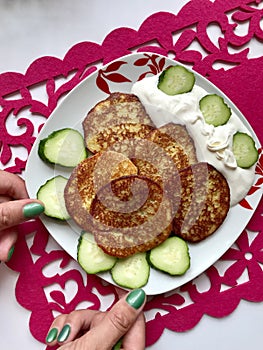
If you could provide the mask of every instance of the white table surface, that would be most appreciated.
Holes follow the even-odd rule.
[[[138,29],[141,23],[150,15],[159,11],[167,11],[175,14],[189,1],[183,0],[109,0],[0,0],[0,72],[14,71],[24,73],[29,65],[36,58],[48,55],[62,58],[65,54],[74,44],[84,41],[102,42],[107,34],[112,30],[123,26]],[[263,340],[262,326],[263,322],[263,303],[254,303],[242,301],[236,310],[230,315],[222,319],[218,319],[205,316],[193,330],[183,333],[174,333],[166,330],[159,341],[149,349],[154,350],[171,349],[190,350],[194,349],[211,350],[231,350],[235,349],[244,350],[249,349],[254,350],[261,349]],[[28,321],[31,314],[18,304],[15,297],[14,290],[17,278],[17,274],[7,268],[5,264],[0,264],[0,349],[11,350],[25,349],[30,350],[44,350],[45,346],[34,339],[28,329]],[[262,46],[258,45],[255,50],[262,51]]]

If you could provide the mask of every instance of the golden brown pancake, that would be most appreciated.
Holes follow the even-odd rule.
[[[114,125],[95,134],[91,137],[85,139],[87,147],[92,153],[96,153],[105,150],[110,147],[116,143],[121,143],[126,140],[141,139],[145,139],[148,134],[154,130],[152,126],[144,124],[126,123]],[[115,150],[119,152],[118,148]]]
[[[150,132],[145,134],[138,134],[133,137],[124,139],[119,141],[113,142],[109,149],[125,154],[135,164],[138,169],[138,174],[151,178],[152,180],[161,183],[163,181],[171,181],[171,177],[174,178],[179,171],[189,166],[190,162],[188,155],[180,143],[175,140],[167,133],[163,132],[158,129],[155,129]]]
[[[216,170],[212,165],[203,162],[192,165],[181,171],[179,175],[181,184],[181,191],[180,198],[181,202],[173,221],[173,227],[175,234],[190,242],[199,242],[212,234],[224,221],[229,210],[230,202],[230,193],[228,183],[221,173]]]
[[[137,169],[132,162],[123,155],[112,151],[108,151],[103,153],[99,153],[82,161],[73,171],[67,183],[64,193],[66,208],[71,217],[83,230],[90,230],[91,223],[89,211],[91,203],[97,191],[107,183],[111,181],[112,179],[120,177],[124,175],[137,174]]]
[[[172,159],[175,164],[177,169],[180,170],[185,168],[189,166],[190,164],[188,156],[181,145],[170,136],[166,133],[162,132],[158,129],[156,129],[149,134],[147,138],[156,144],[164,150],[168,156]]]
[[[170,235],[172,227],[171,223],[173,218],[171,205],[169,199],[165,196],[161,187],[151,179],[137,175],[131,175],[113,180],[102,188],[96,195],[91,205],[90,211],[94,220],[92,232],[97,243],[107,254],[119,257],[126,257],[136,253],[149,250],[160,244]]]
[[[95,145],[96,135],[103,133],[104,136],[106,131],[117,126],[121,124],[142,124],[154,127],[154,125],[140,101],[135,95],[126,93],[114,92],[106,99],[97,103],[89,112],[83,122],[84,138],[87,146],[90,151],[94,153],[102,148]]]
[[[171,122],[171,123],[166,124],[159,128],[157,129],[160,131],[169,135],[174,140],[181,145],[184,150],[187,154],[189,159],[189,164],[193,164],[198,162],[196,155],[196,151],[195,147],[194,142],[190,136],[185,126]]]
[[[138,175],[144,176],[158,183],[162,188],[167,196],[170,197],[171,200],[176,206],[178,201],[175,197],[175,193],[177,190],[177,180],[178,182],[177,173],[184,167],[189,165],[187,156],[181,147],[167,135],[157,131],[160,138],[158,142],[154,142],[156,138],[150,139],[152,134],[156,135],[154,130],[147,138],[138,138],[126,139],[121,142],[114,143],[109,149],[122,153],[134,163],[138,170]],[[171,148],[174,152],[173,146],[178,152],[178,157],[171,152]]]

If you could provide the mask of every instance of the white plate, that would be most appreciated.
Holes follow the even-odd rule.
[[[59,174],[69,177],[70,171],[57,167],[53,168],[42,162],[38,155],[38,141],[48,136],[52,131],[67,127],[75,128],[82,132],[81,124],[88,111],[98,102],[108,97],[106,92],[107,86],[111,92],[119,91],[124,92],[130,92],[132,84],[144,73],[153,74],[149,62],[139,65],[134,65],[134,62],[141,58],[154,57],[156,63],[165,62],[165,67],[176,63],[165,57],[156,55],[139,53],[122,57],[102,68],[103,72],[97,71],[84,80],[75,88],[67,96],[51,115],[42,129],[32,149],[26,165],[25,179],[28,192],[30,197],[35,198],[38,188],[52,177]],[[222,256],[235,241],[246,226],[258,204],[261,197],[261,191],[257,191],[247,199],[254,210],[249,210],[237,205],[231,208],[225,221],[214,235],[195,245],[190,244],[191,266],[184,276],[172,277],[151,269],[150,278],[144,289],[149,296],[169,291],[178,287],[193,279],[203,272]],[[42,216],[41,219],[53,238],[75,259],[77,258],[77,243],[81,230],[66,223],[60,223],[55,220]],[[225,95],[211,83],[194,71],[196,78],[196,84],[202,87],[209,92],[223,95],[227,103],[251,132],[259,148],[259,141],[249,124],[241,113]],[[104,273],[99,275],[107,281],[114,284],[109,273]],[[126,82],[121,76],[126,77]]]

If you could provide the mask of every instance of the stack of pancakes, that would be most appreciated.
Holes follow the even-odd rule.
[[[119,257],[126,257],[136,253],[150,250],[161,243],[172,234],[177,235],[190,242],[198,242],[211,235],[222,224],[229,210],[230,196],[228,183],[221,173],[208,163],[198,162],[193,141],[184,125],[169,123],[157,129],[139,99],[134,94],[113,93],[106,99],[98,103],[87,115],[83,122],[85,144],[92,155],[83,161],[73,170],[65,189],[65,200],[67,209],[72,219],[84,230],[92,232],[97,243],[106,253]]]

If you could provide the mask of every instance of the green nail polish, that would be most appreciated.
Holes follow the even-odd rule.
[[[37,216],[44,212],[44,206],[38,203],[33,203],[35,202],[27,204],[26,204],[23,209],[23,213],[24,217],[28,218],[32,218]]]
[[[120,350],[122,345],[122,337],[114,346],[112,349],[113,350]]]
[[[66,341],[70,333],[71,329],[70,324],[69,326],[68,324],[64,326],[59,334],[57,340],[59,341],[57,342],[62,342]]]
[[[141,307],[145,300],[146,295],[144,291],[141,289],[136,289],[129,293],[126,299],[126,302],[131,306],[136,309],[138,309]]]
[[[58,329],[56,328],[52,328],[49,332],[46,338],[46,342],[49,343],[53,342],[56,338],[58,333]]]
[[[7,260],[8,262],[11,258],[14,252],[15,246],[13,245],[10,249],[8,253],[8,257]]]

